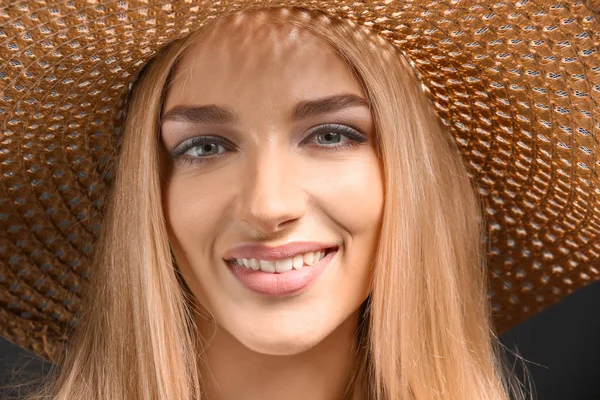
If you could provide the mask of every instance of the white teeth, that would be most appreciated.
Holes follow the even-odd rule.
[[[315,256],[315,253],[311,252],[308,252],[303,255],[304,264],[305,263],[309,266],[313,265]]]
[[[304,264],[303,255],[300,254],[293,257],[292,262],[293,268],[296,269],[301,269]]]
[[[260,271],[261,270],[265,272],[272,272],[270,273],[276,272],[276,263],[272,261],[260,260],[259,263],[260,267]]]
[[[281,273],[287,272],[291,270],[293,266],[293,262],[292,258],[288,258],[283,260],[278,260],[275,262],[275,266],[276,272]]]
[[[235,263],[240,266],[242,265],[249,269],[272,273],[276,272],[281,273],[287,272],[293,269],[299,270],[305,266],[311,266],[324,258],[325,254],[324,250],[313,252],[309,252],[285,259],[274,261],[270,261],[254,259],[245,259],[243,258],[235,259]]]

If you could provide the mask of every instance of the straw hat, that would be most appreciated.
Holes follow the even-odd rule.
[[[489,267],[495,324],[501,332],[600,277],[600,184],[598,176],[600,147],[595,139],[600,133],[600,1],[456,0],[314,1],[97,0],[28,0],[3,3],[0,15],[0,335],[48,360],[57,360],[69,329],[75,324],[85,287],[93,281],[94,268],[90,260],[99,231],[104,200],[111,183],[110,166],[123,118],[123,103],[138,72],[160,47],[183,36],[217,14],[254,5],[295,5],[321,9],[368,27],[399,47],[413,61],[439,114],[458,144],[483,201],[488,225]]]

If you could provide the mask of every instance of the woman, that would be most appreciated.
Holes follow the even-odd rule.
[[[294,8],[256,9],[222,14],[188,36],[167,45],[143,70],[130,94],[111,194],[94,260],[94,280],[88,294],[89,308],[73,338],[60,371],[44,393],[56,399],[271,399],[507,399],[516,388],[501,366],[487,304],[480,210],[459,150],[434,112],[409,61],[394,45],[355,23],[319,12]]]
[[[430,107],[411,68],[397,50],[371,33],[320,13],[293,9],[247,12],[219,20],[167,47],[145,70],[131,95],[114,189],[98,254],[93,308],[58,381],[57,398],[206,399],[403,399],[408,398],[507,399],[498,363],[493,352],[480,257],[480,216],[461,157]],[[186,298],[179,291],[176,269],[192,294]],[[185,298],[198,307],[184,308]]]

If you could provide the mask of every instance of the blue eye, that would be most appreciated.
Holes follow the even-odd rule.
[[[368,141],[367,137],[349,126],[337,124],[329,124],[316,127],[312,129],[309,138],[315,138],[320,146],[326,150],[353,147]]]
[[[225,149],[221,144],[206,142],[191,147],[183,154],[195,157],[201,157],[212,156],[221,153],[220,149]]]
[[[317,138],[326,142],[324,143],[320,143],[323,144],[337,144],[341,142],[342,142],[342,138],[346,135],[341,134],[337,132],[328,132],[326,133],[320,133],[315,136]]]
[[[345,125],[335,124],[327,124],[318,126],[310,129],[306,138],[303,143],[310,143],[311,147],[321,150],[330,151],[354,147],[360,144],[368,141],[368,137],[355,129]],[[194,163],[203,163],[222,156],[231,151],[235,151],[238,148],[228,140],[218,136],[198,136],[185,141],[176,147],[172,152],[173,159]]]
[[[220,137],[210,136],[200,136],[187,140],[174,149],[172,155],[174,159],[183,158],[205,158],[217,156],[229,150],[235,149],[235,146],[231,144],[226,140]]]

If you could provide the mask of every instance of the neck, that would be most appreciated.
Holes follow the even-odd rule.
[[[235,400],[239,399],[250,400],[342,400],[349,384],[356,361],[356,332],[359,318],[357,311],[326,338],[313,348],[299,354],[282,356],[267,355],[254,352],[243,345],[221,327],[207,326],[204,320],[200,329],[204,338],[211,338],[203,354],[203,361],[200,366],[200,373],[204,386],[205,400]]]

